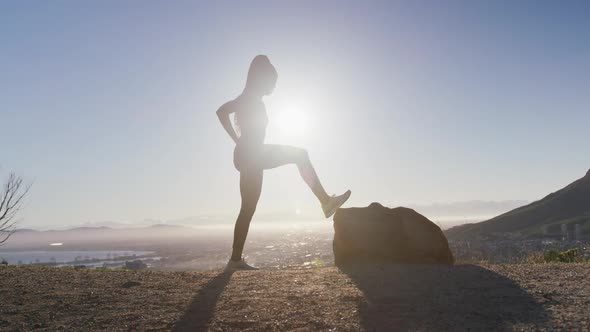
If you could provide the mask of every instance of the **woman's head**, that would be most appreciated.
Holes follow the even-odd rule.
[[[257,55],[252,61],[249,69],[246,84],[245,91],[262,96],[271,94],[274,90],[278,76],[275,67],[270,62],[267,56],[263,55]]]

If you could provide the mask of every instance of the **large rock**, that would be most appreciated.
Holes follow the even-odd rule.
[[[454,259],[448,245],[448,241],[438,226],[422,215],[411,209],[400,207],[391,209],[385,207],[378,203],[372,203],[366,208],[342,208],[337,211],[334,217],[334,226],[335,232],[333,246],[336,266],[356,262],[382,263],[386,262],[399,263],[427,263],[454,264]]]

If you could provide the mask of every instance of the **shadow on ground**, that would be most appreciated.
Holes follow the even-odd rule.
[[[537,302],[515,282],[484,267],[472,265],[444,266],[410,265],[396,265],[392,266],[368,266],[342,267],[341,271],[348,275],[364,295],[364,301],[359,302],[359,313],[363,329],[371,331],[392,330],[503,330],[521,326],[545,326],[548,321],[547,314],[541,304]]]
[[[212,321],[216,305],[219,298],[231,279],[232,273],[230,272],[221,272],[205,284],[192,300],[189,306],[174,327],[173,331],[203,331],[207,330],[210,323]]]

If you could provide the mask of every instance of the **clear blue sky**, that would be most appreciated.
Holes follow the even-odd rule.
[[[22,215],[24,225],[56,226],[101,221],[134,221],[146,218],[171,219],[207,214],[234,217],[239,207],[238,176],[232,165],[232,143],[216,120],[216,107],[240,94],[250,60],[257,54],[267,54],[279,71],[276,93],[266,99],[270,120],[267,142],[295,144],[307,148],[322,180],[330,192],[354,191],[349,206],[364,205],[374,200],[390,205],[471,200],[537,199],[585,174],[590,165],[590,1],[502,1],[310,2],[85,1],[5,1],[0,4],[0,173],[15,171],[34,184]],[[301,210],[304,214],[322,215],[313,197],[293,166],[267,172],[258,213]],[[286,108],[307,118],[302,128],[288,132],[275,122]]]

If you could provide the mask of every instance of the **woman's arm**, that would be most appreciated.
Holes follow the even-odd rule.
[[[235,112],[235,110],[226,103],[219,108],[216,113],[223,127],[235,143],[237,144],[238,140],[238,137],[231,123],[230,114]]]

